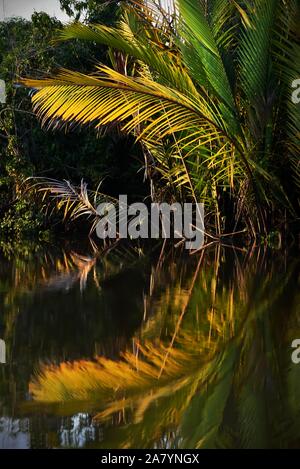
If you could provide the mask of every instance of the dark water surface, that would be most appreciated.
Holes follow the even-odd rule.
[[[39,248],[20,254],[5,250],[0,254],[0,337],[6,343],[6,364],[0,364],[0,448],[217,448],[300,447],[300,366],[291,362],[292,341],[300,337],[299,255],[292,251],[239,250],[217,247],[191,258],[168,252],[159,260],[159,253],[147,257],[140,249],[117,250],[100,259],[80,250]]]

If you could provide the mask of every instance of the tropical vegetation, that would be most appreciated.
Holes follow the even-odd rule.
[[[98,24],[73,23],[60,32],[59,39],[65,41],[85,41],[110,47],[111,67],[98,62],[93,73],[87,73],[64,68],[53,75],[40,79],[24,79],[22,83],[34,90],[32,98],[34,109],[44,127],[68,130],[79,127],[101,129],[120,128],[122,132],[133,135],[144,155],[140,164],[150,185],[149,194],[154,201],[201,201],[205,203],[207,236],[217,239],[226,234],[243,232],[249,239],[256,239],[258,235],[266,237],[275,232],[286,234],[289,226],[295,229],[299,211],[299,107],[291,102],[291,85],[299,71],[300,51],[297,23],[299,16],[299,3],[295,0],[251,0],[247,1],[203,0],[175,0],[163,8],[161,2],[131,1],[122,3],[122,16],[115,27]],[[70,195],[64,191],[65,208],[71,204],[71,217],[76,199],[69,204]],[[62,189],[50,188],[50,192],[62,198]],[[80,190],[77,194],[78,203],[82,204]]]
[[[295,240],[299,223],[299,106],[292,101],[293,83],[300,69],[299,0],[59,0],[71,22],[67,26],[43,13],[35,13],[30,20],[15,18],[0,23],[0,78],[7,83],[7,102],[0,107],[0,339],[5,341],[6,356],[0,374],[0,445],[39,448],[160,448],[167,449],[300,447],[299,375],[293,343],[300,333],[299,286],[299,257]],[[116,239],[101,245],[92,234],[99,219],[97,205],[101,202],[117,203],[119,194],[127,194],[129,202],[204,202],[206,246],[193,252],[184,249],[184,243]],[[63,234],[58,240],[50,233]]]
[[[92,56],[97,56],[104,63],[108,62],[106,48],[99,45],[81,42],[74,43],[53,43],[54,39],[64,26],[60,21],[42,12],[35,12],[29,20],[16,17],[0,22],[0,79],[4,80],[6,85],[6,103],[0,105],[0,240],[8,242],[20,243],[26,239],[48,239],[51,233],[59,233],[69,227],[61,225],[59,217],[49,217],[44,203],[32,192],[28,192],[27,178],[44,176],[62,179],[69,179],[78,184],[83,176],[91,187],[96,187],[101,179],[108,179],[105,188],[109,185],[111,193],[118,194],[125,177],[128,191],[139,193],[139,180],[136,176],[137,165],[134,160],[130,168],[128,163],[129,157],[134,154],[132,139],[113,131],[108,135],[98,135],[93,130],[82,132],[47,132],[42,129],[32,110],[30,92],[15,83],[20,77],[34,72],[39,75],[53,73],[63,65],[88,74],[94,67]],[[110,8],[98,1],[97,8],[90,2],[80,2],[81,12],[85,11],[86,21],[92,18],[109,25],[113,25],[117,17],[116,9]],[[68,0],[61,3],[70,16],[70,20],[75,19],[78,13],[77,4]],[[95,154],[100,156],[95,160]],[[142,174],[140,180],[142,186]]]

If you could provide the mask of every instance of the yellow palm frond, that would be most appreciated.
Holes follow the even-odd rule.
[[[116,121],[122,122],[129,120],[124,128],[128,131],[132,131],[138,125],[144,125],[144,135],[155,126],[155,123],[161,124],[159,136],[171,135],[175,132],[199,128],[200,133],[204,127],[210,127],[227,137],[226,130],[216,108],[210,107],[208,102],[198,94],[192,99],[179,91],[155,82],[144,77],[138,78],[127,77],[107,67],[103,66],[98,68],[98,75],[88,76],[80,73],[63,70],[54,79],[34,80],[22,80],[25,85],[38,90],[33,96],[33,102],[37,113],[44,122],[55,124],[58,118],[66,122],[76,121],[80,124],[95,123],[100,126]]]
[[[59,402],[63,400],[84,400],[94,395],[98,400],[102,398],[107,399],[111,397],[124,397],[124,391],[138,392],[142,389],[149,389],[159,387],[173,379],[177,380],[185,377],[187,366],[191,372],[199,368],[199,344],[195,345],[186,341],[186,347],[182,350],[175,348],[168,350],[162,343],[154,344],[146,342],[144,346],[139,346],[139,355],[144,358],[139,358],[134,354],[128,351],[123,354],[123,360],[115,361],[102,357],[98,357],[93,361],[80,360],[72,363],[63,363],[58,366],[44,366],[38,376],[30,385],[30,391],[36,401],[45,402]],[[168,360],[165,366],[163,375],[158,379],[160,370],[168,351]]]

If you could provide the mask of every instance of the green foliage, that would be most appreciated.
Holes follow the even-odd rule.
[[[177,0],[172,13],[161,12],[160,2],[135,2],[124,9],[123,15],[116,27],[75,23],[64,29],[59,37],[66,40],[75,39],[108,46],[120,54],[122,67],[116,59],[111,69],[98,62],[94,74],[83,74],[78,71],[61,70],[52,78],[25,81],[26,85],[39,90],[33,96],[34,110],[45,125],[65,128],[69,125],[93,125],[98,129],[119,122],[123,131],[132,135],[146,147],[148,158],[147,164],[155,167],[157,193],[161,200],[203,200],[210,215],[207,224],[213,226],[217,236],[229,232],[246,229],[253,240],[258,233],[266,238],[269,232],[281,227],[288,221],[296,221],[299,208],[299,106],[291,106],[291,78],[296,76],[295,64],[299,64],[300,50],[295,33],[294,18],[300,9],[297,2],[258,0],[247,2],[233,2],[228,9],[228,2],[218,0],[200,3],[189,0]]]
[[[45,238],[46,234],[44,226],[44,218],[43,213],[32,209],[32,204],[21,197],[14,203],[13,208],[8,209],[5,213],[2,219],[0,219],[0,228],[1,236],[11,239],[19,240],[25,237],[32,236],[33,233],[39,237]]]
[[[6,82],[7,103],[0,107],[0,237],[20,238],[27,236],[41,236],[43,231],[48,230],[50,222],[42,213],[42,205],[26,189],[24,182],[28,177],[41,175],[79,182],[84,174],[87,182],[92,186],[97,186],[100,180],[105,179],[104,185],[107,192],[118,193],[118,187],[124,186],[124,174],[126,178],[128,191],[139,192],[139,183],[136,176],[137,165],[128,166],[128,156],[135,153],[132,139],[120,135],[116,128],[108,135],[98,134],[91,128],[81,132],[77,129],[69,129],[68,135],[58,132],[47,132],[41,128],[31,109],[30,94],[27,90],[15,85],[16,79],[33,72],[38,76],[42,73],[52,73],[60,66],[76,67],[83,72],[89,71],[94,67],[90,57],[96,56],[103,61],[107,61],[107,52],[102,46],[80,42],[72,43],[61,43],[53,42],[63,25],[58,20],[50,17],[45,13],[34,13],[30,22],[20,18],[14,18],[0,24],[0,78]]]
[[[77,21],[79,20],[84,21],[90,23],[98,22],[100,21],[104,24],[110,25],[114,24],[118,11],[119,2],[115,0],[60,0],[61,9],[66,12],[69,17]]]

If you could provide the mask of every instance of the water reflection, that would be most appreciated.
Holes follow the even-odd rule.
[[[30,419],[15,419],[2,417],[0,420],[0,449],[29,449],[30,447],[29,420]]]
[[[291,343],[300,333],[299,288],[299,263],[294,253],[259,250],[247,251],[217,247],[197,257],[187,258],[172,252],[148,256],[139,249],[111,253],[102,258],[69,250],[50,254],[42,251],[27,261],[18,257],[0,262],[0,299],[3,333],[7,346],[8,365],[1,366],[1,412],[6,422],[15,417],[29,423],[27,432],[17,431],[30,447],[167,448],[244,447],[298,447],[300,442],[298,391],[300,384],[300,369],[291,362]],[[0,427],[0,444],[10,446],[11,442],[7,424]]]

